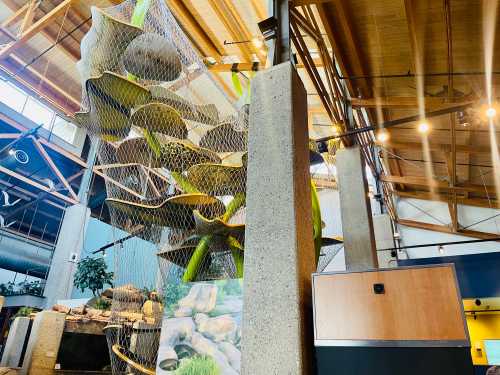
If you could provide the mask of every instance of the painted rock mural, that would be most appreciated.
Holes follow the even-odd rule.
[[[241,319],[243,300],[241,279],[169,285],[166,291],[165,312],[162,326],[156,373],[174,375],[235,375],[240,374],[241,359]]]

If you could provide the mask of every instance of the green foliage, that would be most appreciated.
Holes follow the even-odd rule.
[[[313,221],[313,233],[315,252],[315,256],[316,266],[318,263],[322,245],[322,232],[321,213],[319,199],[315,185],[311,178],[311,193]]]
[[[183,283],[168,283],[165,287],[165,300],[167,305],[166,308],[166,312],[168,316],[173,316],[173,312],[177,307],[177,302],[188,294],[191,287],[190,285]]]
[[[94,307],[99,310],[109,310],[111,306],[111,302],[109,300],[102,298],[97,298],[95,302]]]
[[[13,317],[12,319],[14,319],[18,317],[27,317],[31,314],[35,312],[36,312],[34,308],[25,306],[23,307],[21,307]]]
[[[209,357],[205,356],[196,356],[189,359],[183,360],[182,359],[180,367],[176,370],[175,375],[219,375],[220,371],[217,365],[213,359]]]
[[[113,286],[112,281],[114,275],[113,272],[107,272],[107,266],[103,258],[93,258],[87,257],[78,263],[78,265],[74,280],[74,286],[81,290],[83,293],[86,289],[90,289],[95,297],[100,295],[105,285]]]

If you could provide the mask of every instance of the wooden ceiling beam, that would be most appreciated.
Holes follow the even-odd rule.
[[[219,19],[227,29],[234,41],[248,41],[252,40],[253,36],[246,26],[245,24],[231,0],[209,0],[209,3]],[[255,54],[260,62],[264,64],[264,58],[259,53],[258,49],[251,43],[239,43],[238,46],[244,57],[251,61],[255,58],[251,55]]]
[[[397,219],[397,223],[401,225],[410,227],[414,228],[427,230],[444,233],[454,234],[469,237],[481,239],[498,239],[498,234],[469,230],[454,230],[451,227],[444,225],[433,224],[404,219]]]
[[[433,194],[429,192],[416,190],[394,190],[394,194],[400,197],[407,198],[411,198],[423,200],[437,201],[446,203],[450,202],[450,194]],[[467,192],[464,192],[457,196],[457,203],[462,205],[469,206],[486,208],[499,209],[500,207],[500,202],[495,199],[469,198],[467,196]]]
[[[381,97],[379,98],[352,98],[351,101],[353,107],[373,108],[400,109],[418,109],[419,103],[417,97]],[[427,109],[431,110],[444,109],[444,108],[474,103],[474,100],[449,100],[448,98],[434,97],[424,97],[423,100]]]
[[[260,22],[268,17],[268,12],[262,0],[251,0],[251,4],[257,17]]]
[[[80,55],[79,44],[77,49],[72,49],[67,47],[66,41],[62,41],[58,50],[61,51],[76,62],[80,59]],[[5,4],[14,12],[11,17],[21,11],[21,15],[25,12],[27,7],[28,7],[29,3],[25,4],[22,8],[17,9],[17,6],[15,2],[11,0],[4,0]],[[51,43],[55,43],[58,38],[57,33],[55,33],[48,27],[40,31],[42,35],[44,35]],[[15,40],[17,39],[15,36],[11,39]],[[68,16],[72,13],[68,12]]]
[[[206,38],[210,41],[216,49],[219,56],[226,56],[227,52],[223,44],[217,37],[217,36],[210,28],[198,11],[196,6],[193,4],[192,0],[182,0],[182,3],[186,9],[200,27],[202,31],[206,34]],[[204,55],[204,56],[216,58],[217,56]],[[186,27],[190,27],[187,24]]]
[[[27,29],[23,32],[17,40],[10,43],[0,51],[0,60],[5,58],[23,45],[27,41],[35,35],[42,30],[62,12],[66,9],[66,7],[71,5],[74,0],[64,0],[57,6],[43,17],[32,25]]]
[[[205,56],[212,57],[218,60],[220,60],[222,56],[218,51],[217,47],[190,12],[183,2],[182,0],[167,0],[167,4],[172,13],[188,37],[199,51]]]
[[[34,0],[29,0],[28,2],[29,6],[26,11],[18,31],[18,36],[22,36],[22,35],[27,28],[32,25],[35,15],[36,10],[38,7],[40,3],[40,1]]]
[[[449,183],[446,181],[434,180],[429,180],[425,177],[409,176],[404,176],[384,175],[380,177],[380,181],[388,183],[411,185],[428,188],[433,188],[448,191],[465,192],[469,192],[483,194],[487,192],[492,196],[496,195],[496,191],[495,186],[488,186],[469,184],[461,184],[458,186],[449,186]]]
[[[13,14],[8,17],[2,22],[1,26],[6,28],[16,23],[23,17],[24,13],[28,10],[30,6],[30,2],[28,2],[20,8],[13,12]]]
[[[383,148],[389,148],[403,150],[409,150],[422,151],[423,147],[422,143],[418,142],[403,142],[391,141],[383,142],[376,141],[375,143],[379,146]],[[488,146],[459,145],[455,145],[457,153],[470,154],[490,154],[492,149]],[[453,148],[452,144],[430,143],[429,146],[430,151],[437,152],[447,153],[451,153]],[[499,149],[500,152],[500,146]]]
[[[79,109],[80,105],[79,101],[71,96],[65,91],[51,81],[47,79],[31,67],[26,68],[22,77],[16,74],[21,67],[25,65],[17,56],[13,54],[7,59],[0,62],[0,70],[3,70],[7,76],[11,76],[16,75],[15,80],[20,84],[40,97],[43,98],[56,109],[70,116]],[[39,85],[41,80],[45,85]]]
[[[337,61],[343,76],[357,75],[360,76],[366,76],[364,65],[358,48],[358,44],[355,39],[349,16],[347,12],[345,0],[339,0],[332,2],[319,2],[316,5],[320,18],[333,50],[336,61]],[[371,87],[366,79],[359,79],[357,85],[358,90],[355,90],[352,82],[348,80],[347,84],[351,97],[359,97],[360,93],[364,97],[372,97],[372,92]],[[347,50],[343,52],[340,41],[340,34],[347,45],[343,47]],[[353,56],[349,60],[347,56]],[[338,20],[338,24],[334,21]]]

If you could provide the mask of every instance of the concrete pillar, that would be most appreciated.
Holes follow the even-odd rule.
[[[250,111],[245,253],[242,361],[242,375],[309,374],[312,360],[310,352],[313,347],[311,313],[311,275],[315,268],[311,205],[307,117],[307,98],[305,89],[294,67],[289,63],[284,63],[257,74],[252,81],[252,102]]]
[[[10,328],[7,340],[5,346],[0,364],[1,367],[19,367],[22,353],[27,334],[29,329],[30,319],[26,317],[17,317],[12,324]]]
[[[59,300],[70,299],[72,295],[74,275],[76,271],[76,266],[81,254],[84,242],[86,229],[90,214],[90,210],[85,205],[77,204],[67,208],[65,214],[52,260],[44,292],[46,299],[46,308],[51,308]]]
[[[29,339],[23,364],[20,375],[52,375],[54,371],[65,322],[65,314],[53,311],[43,311],[36,314]]]
[[[371,209],[365,172],[365,166],[360,148],[356,146],[343,149],[337,152],[336,159],[337,179],[340,198],[341,213],[346,265],[347,271],[357,271],[378,268],[375,238],[374,234]]]

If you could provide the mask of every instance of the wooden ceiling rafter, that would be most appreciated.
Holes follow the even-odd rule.
[[[207,32],[208,28],[207,26],[203,27],[200,23],[200,18],[195,17],[190,11],[190,3],[179,0],[167,0],[167,4],[173,15],[179,24],[202,57],[209,58],[207,57],[213,58],[217,61],[221,61],[226,52],[223,46],[211,36],[212,32]],[[235,99],[237,98],[234,92],[227,84],[219,74],[212,74],[215,80],[229,96],[230,98]]]
[[[434,224],[404,219],[397,219],[398,224],[414,228],[427,230],[444,233],[460,235],[468,237],[476,238],[481,239],[498,239],[498,234],[469,230],[468,229],[464,230],[459,229],[455,231],[451,226]]]
[[[5,58],[19,48],[26,42],[42,30],[62,12],[66,10],[66,7],[70,6],[74,0],[65,0],[62,2],[38,21],[34,23],[21,34],[18,39],[10,43],[6,46],[0,51],[0,60]]]
[[[70,48],[69,44],[64,41],[60,42],[61,47],[59,50],[68,56],[68,57],[76,62],[80,59],[79,43],[77,48]],[[58,37],[58,33],[52,30],[52,26],[56,25],[57,21],[48,25],[39,32],[48,39],[52,43],[56,43]],[[18,9],[16,3],[12,0],[3,0],[6,5],[14,12],[13,15],[21,11],[21,17],[25,12],[29,5],[29,3]],[[67,12],[67,15],[70,16],[73,12]],[[12,23],[12,24],[16,24],[17,20]],[[42,12],[41,7],[39,7],[40,12]],[[45,14],[47,13],[42,13],[42,18]],[[63,27],[59,24],[58,24],[61,28]]]
[[[268,16],[268,12],[265,7],[260,0],[250,0],[251,2],[252,7],[259,21],[259,22],[267,18]]]
[[[24,15],[27,10],[30,6],[29,2],[25,4],[22,7],[15,11],[8,17],[2,22],[1,27],[6,28],[17,23]]]
[[[344,127],[343,120],[334,104],[333,98],[334,92],[328,91],[310,54],[308,48],[300,31],[301,30],[305,31],[309,36],[313,38],[318,45],[321,44],[322,38],[313,25],[298,12],[297,9],[291,9],[290,14],[291,39],[293,43],[316,90],[328,116],[333,123],[342,123],[341,127]],[[331,86],[329,90],[333,90]]]
[[[394,190],[394,194],[400,197],[417,199],[431,201],[436,201],[440,202],[449,203],[451,200],[450,194],[442,193],[437,193],[433,194],[427,191],[417,190],[411,190],[407,189],[403,191],[399,190]],[[496,209],[500,209],[500,201],[493,199],[488,199],[467,197],[469,192],[460,192],[460,194],[457,194],[457,203],[462,205],[485,208]]]
[[[265,63],[265,60],[259,52],[260,52],[251,42],[254,36],[248,29],[233,3],[229,0],[208,0],[211,7],[214,11],[219,19],[224,25],[233,39],[232,42],[245,42],[237,44],[244,58],[250,61],[254,60],[254,54],[261,63]]]
[[[490,185],[478,185],[469,183],[465,183],[455,186],[450,186],[449,181],[434,179],[427,179],[426,177],[414,176],[404,176],[384,175],[380,177],[383,182],[394,184],[401,184],[416,186],[426,188],[430,190],[432,188],[445,191],[452,192],[454,191],[458,193],[468,192],[481,194],[486,191],[491,196],[495,196],[496,192],[495,187]]]

